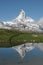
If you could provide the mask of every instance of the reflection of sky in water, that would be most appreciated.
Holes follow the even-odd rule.
[[[0,63],[3,63],[2,64],[0,64],[1,65],[3,64],[4,62],[5,64],[8,63],[17,63],[15,62],[19,61],[19,56],[16,51],[11,48],[0,48]]]
[[[33,44],[29,45],[27,44],[24,49],[24,46],[22,47],[22,46],[19,46],[19,47],[16,46],[16,47],[13,47],[13,48],[0,48],[0,65],[43,65],[43,44],[39,44],[37,45],[37,44],[35,44],[33,45]],[[21,54],[24,53],[23,55],[25,55],[21,58],[21,56],[20,53],[18,52],[19,50],[23,50],[21,51]],[[17,48],[21,47],[17,52]],[[30,48],[27,48],[27,47],[30,47]],[[31,49],[29,50],[29,49]],[[23,51],[23,52],[22,51]],[[24,52],[25,51],[25,52]]]

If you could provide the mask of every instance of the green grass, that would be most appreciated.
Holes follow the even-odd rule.
[[[21,32],[16,30],[12,30],[0,29],[0,47],[9,47],[21,44],[28,42],[37,43],[41,43],[39,42],[43,43],[43,34],[37,33],[31,33]]]

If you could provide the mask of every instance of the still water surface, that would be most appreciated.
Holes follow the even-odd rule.
[[[31,43],[27,43],[24,45],[25,44],[17,46],[10,48],[0,48],[0,65],[43,65],[43,43],[38,43],[40,44],[34,43],[36,44]]]

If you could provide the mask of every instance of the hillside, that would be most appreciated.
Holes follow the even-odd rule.
[[[31,33],[23,32],[16,30],[12,30],[0,29],[0,47],[9,47],[21,44],[28,42],[32,43],[30,42],[35,43],[35,42],[38,43],[43,42],[43,34],[39,33]]]

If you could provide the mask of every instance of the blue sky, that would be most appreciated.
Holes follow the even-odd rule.
[[[43,0],[0,0],[0,21],[6,20],[5,21],[14,19],[15,17],[16,19],[16,15],[17,17],[19,13],[22,8],[26,13],[26,15],[31,17],[36,20],[41,19],[39,18],[43,17]]]

